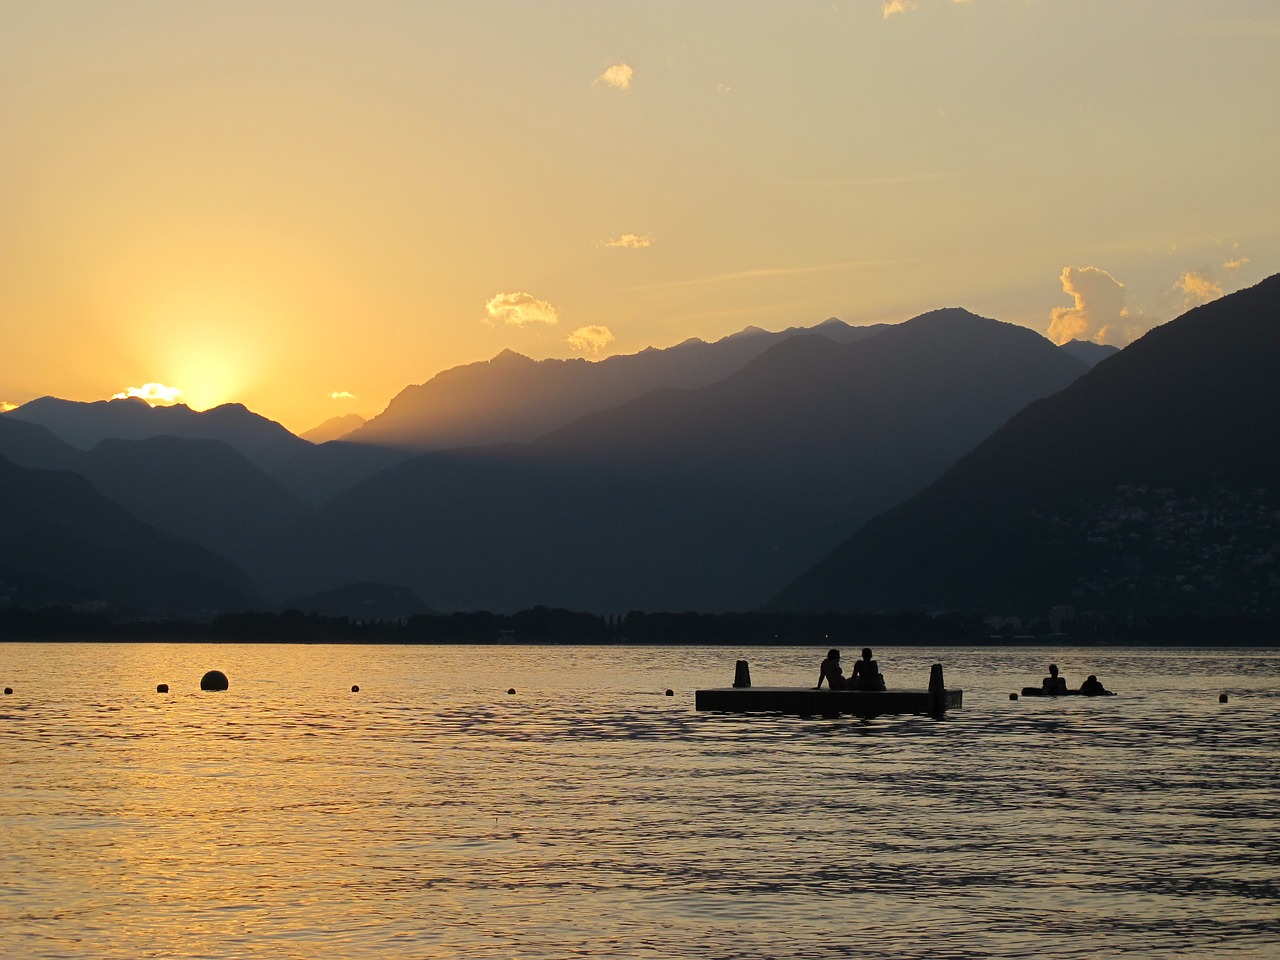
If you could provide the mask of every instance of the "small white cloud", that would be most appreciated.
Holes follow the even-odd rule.
[[[595,79],[594,84],[603,83],[607,86],[625,91],[630,88],[634,74],[633,68],[624,62],[609,67]]]
[[[180,389],[153,382],[139,387],[129,387],[119,393],[114,394],[112,399],[140,398],[152,406],[163,405],[170,405],[178,403],[184,394]]]
[[[353,394],[347,391],[336,391],[329,394],[329,398],[335,400],[352,400],[357,399]]]
[[[575,351],[588,354],[596,354],[600,352],[611,342],[615,339],[614,335],[607,327],[600,325],[589,325],[574,330],[566,340]]]
[[[536,298],[524,291],[510,293],[499,293],[486,302],[486,322],[503,324],[508,326],[523,327],[533,324],[555,325],[558,321],[558,313],[550,303]]]
[[[919,10],[919,0],[882,0],[882,19],[887,19],[896,14]],[[970,2],[970,0],[950,0],[955,4],[962,4]]]
[[[1183,306],[1187,309],[1218,298],[1224,295],[1223,285],[1206,271],[1193,270],[1184,272],[1174,284],[1176,290],[1183,295]]]
[[[717,83],[716,88],[716,92],[721,95],[726,95],[731,92],[732,88],[728,83]]]
[[[1237,271],[1250,262],[1248,257],[1241,257],[1227,260],[1223,265],[1223,269],[1230,275],[1234,275]]]
[[[605,241],[605,247],[636,249],[646,248],[653,245],[655,239],[650,235],[639,235],[631,233],[625,233],[614,239]]]

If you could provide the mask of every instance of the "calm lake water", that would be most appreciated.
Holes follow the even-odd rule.
[[[965,707],[944,719],[829,720],[705,715],[693,711],[694,689],[731,683],[735,659],[748,658],[757,685],[813,684],[823,650],[772,648],[0,644],[0,684],[16,691],[0,700],[0,947],[6,957],[465,958],[1027,958],[1270,958],[1280,957],[1280,652],[1267,650],[999,649],[876,649],[890,686],[924,687],[931,662],[944,662],[949,686],[965,689]],[[1052,659],[1073,686],[1095,672],[1119,697],[1009,701],[1009,692],[1039,681]],[[212,667],[229,674],[229,692],[199,693],[199,676]]]

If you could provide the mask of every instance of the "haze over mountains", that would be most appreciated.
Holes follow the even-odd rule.
[[[1143,437],[1162,428],[1179,437],[1180,421],[1158,424],[1164,407],[1139,399],[1157,387],[1138,375],[1106,372],[1139,368],[1093,343],[1055,347],[1033,331],[948,308],[896,325],[855,329],[833,319],[810,330],[747,331],[710,345],[699,341],[602,361],[535,361],[509,354],[451,370],[401,393],[384,412],[337,441],[312,444],[235,404],[200,413],[130,401],[77,404],[45,397],[0,417],[0,498],[21,504],[34,483],[50,490],[38,509],[56,526],[60,512],[84,518],[90,502],[168,544],[172,571],[192,570],[190,595],[147,593],[143,565],[128,588],[85,573],[85,564],[116,554],[85,539],[61,576],[54,552],[24,568],[24,551],[39,552],[11,531],[0,554],[0,594],[93,596],[147,610],[225,609],[236,601],[274,604],[306,596],[330,609],[403,610],[408,602],[440,609],[511,610],[541,604],[615,613],[632,609],[721,611],[755,609],[794,579],[777,604],[794,609],[884,609],[1061,602],[1061,588],[982,590],[965,580],[953,589],[900,589],[858,567],[856,590],[830,561],[802,574],[870,519],[927,487],[987,437],[1000,437],[1073,383],[1117,383],[1108,402],[1124,408],[1130,460],[1142,464]],[[1052,486],[1036,469],[1018,467],[991,481],[993,499],[1021,503],[1025,485]],[[1197,369],[1204,345],[1177,346],[1155,366]],[[928,570],[913,559],[918,544],[887,552],[905,579]],[[1020,433],[1007,459],[1047,456]],[[80,484],[51,483],[36,469],[75,471]],[[1012,550],[1030,581],[1043,560]],[[1105,429],[1082,413],[1074,429],[1085,438]],[[1260,358],[1277,359],[1264,337],[1251,345]],[[1211,305],[1233,316],[1238,296]],[[174,537],[196,553],[173,554]],[[44,535],[28,523],[23,537]],[[924,527],[945,529],[936,515]]]

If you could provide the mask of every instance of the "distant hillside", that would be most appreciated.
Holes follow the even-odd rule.
[[[1280,604],[1280,435],[1276,420],[1280,398],[1280,276],[1195,309],[1152,331],[1055,396],[1034,403],[915,497],[871,521],[778,596],[771,606],[789,610],[820,611],[967,609],[1045,614],[1050,604],[1073,605],[1079,612],[1249,614],[1275,612]]]
[[[277,423],[252,412],[239,403],[225,404],[200,413],[182,405],[152,407],[139,398],[89,402],[70,401],[52,397],[43,397],[24,404],[0,416],[41,425],[67,443],[82,450],[90,450],[103,439],[139,440],[162,436],[196,440],[219,440],[238,451],[251,462],[270,473],[310,445]]]
[[[45,427],[17,419],[9,415],[0,414],[0,455],[18,466],[57,470],[74,468],[79,465],[83,457],[83,452],[60,439]]]
[[[241,572],[228,561],[186,541],[163,534],[142,523],[94,490],[84,478],[69,472],[26,469],[0,457],[0,579],[9,585],[0,590],[15,603],[27,602],[29,593],[41,602],[68,602],[99,599],[124,612],[193,615],[260,605],[262,600]]]
[[[319,444],[341,439],[359,428],[367,421],[356,413],[330,418],[318,426],[301,434],[301,438],[313,444]]]
[[[1101,344],[1090,341],[1084,341],[1076,339],[1063,344],[1060,348],[1083,362],[1090,367],[1118,352],[1119,348],[1112,345]]]
[[[426,383],[406,388],[391,401],[386,410],[343,439],[356,443],[406,447],[421,451],[532,440],[583,415],[619,405],[655,389],[700,387],[722,380],[776,344],[800,334],[817,334],[835,343],[849,343],[877,334],[884,326],[851,327],[833,317],[811,329],[793,328],[775,334],[753,327],[710,344],[694,338],[668,349],[647,349],[637,354],[613,356],[597,362],[580,359],[535,361],[507,349],[493,359],[445,370]]]
[[[1084,365],[1029,329],[943,309],[846,344],[817,335],[787,337],[720,382],[689,390],[657,390],[611,409],[585,416],[529,444],[511,444],[427,454],[386,470],[325,504],[287,567],[302,576],[296,592],[360,580],[405,584],[437,609],[515,609],[540,604],[609,612],[637,609],[747,610],[838,543],[846,531],[925,485],[1030,401],[1054,393],[1085,372]]]
[[[272,591],[277,575],[273,558],[279,545],[309,514],[311,509],[222,441],[155,437],[139,441],[103,440],[75,467],[98,491],[141,520],[165,532],[192,541],[239,564],[263,591]]]

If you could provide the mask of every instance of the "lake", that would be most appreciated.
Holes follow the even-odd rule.
[[[814,684],[824,650],[795,648],[72,644],[0,644],[0,744],[0,927],[5,957],[430,958],[1089,958],[1280,957],[1280,651],[1074,648],[877,648],[889,686],[925,687],[931,662],[944,663],[948,686],[964,688],[964,707],[939,721],[918,717],[832,720],[697,714],[693,690],[731,683],[736,659],[748,659],[756,685]],[[1009,693],[1038,682],[1055,661],[1073,687],[1094,672],[1118,697],[1009,700]],[[230,677],[228,692],[200,693],[199,677],[214,667]]]

